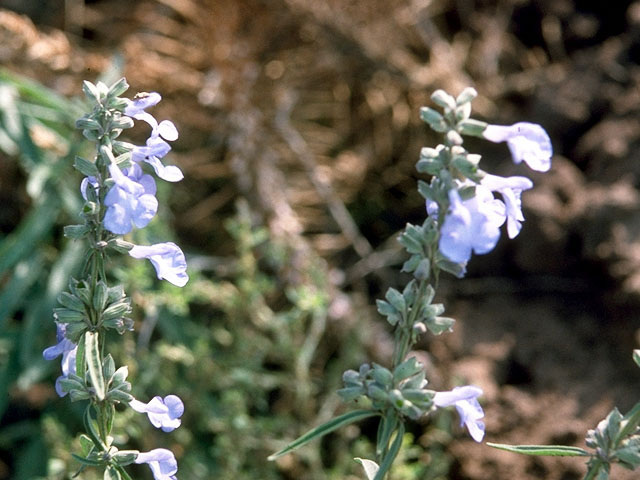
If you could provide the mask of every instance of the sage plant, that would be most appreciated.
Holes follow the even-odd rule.
[[[69,280],[69,290],[58,295],[59,307],[53,310],[57,331],[57,343],[43,351],[44,358],[50,361],[62,355],[61,374],[56,381],[55,390],[60,397],[68,397],[71,402],[85,402],[84,421],[85,433],[80,436],[81,451],[71,455],[81,464],[78,473],[89,467],[103,469],[105,480],[131,479],[124,467],[133,463],[147,463],[156,480],[176,480],[177,464],[174,453],[161,447],[147,452],[120,448],[114,444],[113,427],[117,403],[146,414],[154,427],[170,432],[180,426],[185,404],[174,394],[156,396],[146,403],[133,396],[126,365],[117,368],[110,351],[108,331],[112,330],[121,336],[133,329],[131,302],[120,285],[111,285],[108,270],[110,255],[125,253],[136,259],[149,258],[159,278],[182,288],[188,281],[185,256],[176,244],[169,242],[147,246],[133,244],[124,240],[122,236],[148,225],[158,210],[155,178],[143,170],[144,163],[149,164],[158,177],[169,182],[179,181],[184,177],[178,167],[164,165],[161,160],[171,149],[169,142],[179,138],[175,125],[169,120],[158,121],[147,111],[162,99],[158,93],[139,93],[132,100],[120,97],[129,87],[124,77],[109,87],[102,83],[84,82],[83,91],[93,105],[92,110],[75,123],[86,138],[97,145],[92,159],[77,157],[74,165],[84,176],[79,191],[85,201],[80,216],[82,223],[66,226],[63,232],[67,238],[87,243],[86,256],[80,277]],[[133,126],[135,119],[144,122],[152,129],[144,146],[135,146],[118,139],[122,131]]]
[[[533,187],[533,182],[525,176],[502,177],[483,171],[479,165],[481,157],[464,149],[463,135],[475,136],[494,142],[506,142],[516,163],[523,162],[533,170],[544,172],[551,167],[552,148],[549,136],[540,125],[524,122],[508,126],[491,125],[471,118],[471,103],[477,94],[473,88],[467,88],[455,98],[440,89],[430,97],[443,111],[423,106],[420,112],[421,119],[443,136],[443,143],[434,148],[423,148],[416,166],[418,172],[429,175],[430,181],[418,181],[418,190],[425,199],[427,217],[421,225],[408,225],[398,239],[409,255],[401,270],[413,276],[402,291],[389,287],[384,300],[377,300],[377,308],[393,329],[394,353],[387,366],[366,363],[357,370],[347,370],[343,376],[344,387],[337,392],[345,402],[357,401],[362,408],[345,413],[312,430],[268,458],[272,460],[344,425],[370,417],[379,417],[374,459],[359,459],[369,480],[382,480],[390,470],[402,444],[406,421],[420,419],[440,408],[455,407],[464,426],[475,441],[482,442],[485,433],[484,413],[478,399],[482,394],[481,386],[459,385],[450,390],[438,392],[427,388],[427,371],[410,351],[421,335],[428,333],[439,335],[454,328],[454,319],[443,316],[445,306],[434,302],[440,274],[444,271],[462,278],[472,254],[486,254],[496,246],[505,222],[508,236],[512,239],[520,233],[524,219],[521,207],[521,193]]]

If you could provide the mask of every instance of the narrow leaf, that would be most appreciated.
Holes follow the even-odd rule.
[[[576,447],[561,445],[517,445],[499,444],[487,442],[487,445],[491,447],[515,453],[536,456],[591,456],[589,452],[583,449]]]
[[[386,474],[390,469],[399,451],[402,444],[403,438],[405,432],[405,428],[404,423],[401,422],[399,426],[395,437],[388,451],[381,462],[379,470],[373,480],[382,480]]]
[[[101,466],[104,464],[103,461],[96,460],[83,457],[78,455],[74,453],[71,453],[72,457],[77,461],[83,465],[90,466]]]
[[[85,334],[85,356],[90,379],[95,390],[97,399],[100,401],[104,400],[105,396],[105,384],[102,370],[100,354],[99,350],[98,333],[87,331]]]
[[[292,442],[283,449],[275,453],[268,457],[269,462],[274,460],[306,444],[315,439],[332,432],[340,427],[380,414],[372,410],[355,410],[337,417],[313,429]]]

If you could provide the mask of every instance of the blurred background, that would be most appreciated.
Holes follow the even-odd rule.
[[[405,259],[394,238],[407,222],[422,223],[425,203],[417,192],[415,166],[421,147],[439,143],[417,114],[437,87],[456,95],[467,85],[478,89],[473,116],[500,125],[526,120],[544,125],[556,150],[551,171],[542,175],[512,164],[507,147],[468,140],[467,149],[482,154],[484,168],[500,175],[529,175],[537,186],[523,195],[526,221],[521,235],[511,242],[504,236],[492,254],[472,258],[465,280],[444,278],[437,299],[458,322],[453,333],[424,338],[415,354],[426,364],[431,387],[442,391],[461,381],[483,387],[488,442],[584,445],[584,435],[616,405],[624,412],[640,398],[640,375],[630,356],[640,343],[640,67],[640,2],[585,0],[135,0],[0,0],[0,479],[67,479],[78,469],[69,452],[81,427],[82,408],[56,396],[53,386],[60,363],[43,361],[41,350],[55,341],[51,311],[56,297],[79,267],[82,246],[62,238],[62,226],[78,222],[80,174],[72,169],[73,158],[91,148],[72,127],[85,110],[81,80],[112,82],[124,74],[135,92],[159,91],[164,97],[152,114],[175,122],[181,134],[166,162],[180,165],[186,179],[171,185],[159,182],[160,217],[133,237],[137,244],[173,240],[186,251],[191,281],[183,290],[157,281],[149,263],[114,257],[111,269],[133,299],[136,331],[113,342],[117,364],[127,364],[137,399],[176,393],[186,401],[182,427],[169,435],[152,429],[143,415],[123,409],[115,429],[123,446],[144,450],[164,446],[176,452],[180,479],[363,479],[354,456],[371,458],[377,425],[365,422],[339,431],[274,463],[265,458],[304,431],[348,409],[336,398],[343,370],[371,361],[386,364],[393,348],[388,326],[375,312],[375,299],[409,280],[398,272]],[[522,458],[472,442],[449,411],[411,425],[393,480],[581,479],[584,472],[583,460]],[[638,474],[615,469],[612,479],[636,479]],[[144,142],[146,130],[125,132],[133,142]],[[132,467],[134,478],[152,478],[146,467]],[[81,478],[99,478],[88,470]]]

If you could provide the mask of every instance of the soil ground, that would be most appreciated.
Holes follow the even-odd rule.
[[[424,217],[424,206],[415,190],[414,166],[421,147],[438,141],[416,117],[436,87],[455,93],[472,84],[481,94],[473,105],[478,116],[502,125],[524,120],[542,124],[551,136],[555,151],[552,171],[531,176],[537,186],[523,196],[526,221],[521,235],[513,241],[503,238],[494,253],[472,259],[466,279],[444,281],[441,297],[458,324],[454,333],[425,343],[422,354],[434,364],[433,385],[452,374],[484,387],[488,442],[583,445],[584,434],[616,405],[624,412],[640,398],[640,373],[630,358],[640,342],[640,123],[640,2],[548,0],[421,1],[201,0],[104,0],[55,3],[43,9],[38,1],[3,2],[0,18],[0,62],[7,68],[30,76],[67,95],[76,95],[81,80],[104,71],[118,61],[133,88],[163,91],[162,115],[180,122],[181,138],[175,149],[175,160],[185,171],[185,188],[172,201],[176,231],[186,246],[219,256],[230,250],[219,235],[238,195],[244,195],[263,216],[274,236],[295,238],[314,248],[345,279],[341,287],[347,292],[384,290],[383,278],[394,278],[397,262],[386,240],[406,224]],[[583,477],[583,460],[522,458],[464,440],[453,445],[456,462],[452,479],[574,480]],[[499,174],[525,173],[509,162],[506,147],[476,145]],[[638,474],[616,469],[612,479],[636,479]],[[351,216],[335,214],[345,204]]]

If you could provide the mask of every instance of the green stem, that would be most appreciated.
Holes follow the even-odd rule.
[[[393,360],[392,366],[395,367],[401,363],[406,356],[413,345],[411,332],[422,306],[428,283],[428,280],[421,280],[419,285],[417,294],[410,311],[406,322],[400,322],[397,327],[395,336]]]

